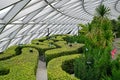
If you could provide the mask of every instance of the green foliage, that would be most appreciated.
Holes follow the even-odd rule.
[[[75,36],[77,35],[73,36],[68,36],[64,38],[68,43],[85,43],[85,40],[87,40],[86,37],[80,34],[81,35]]]
[[[39,42],[39,44],[35,44],[37,41],[34,43],[25,45],[25,46],[32,47],[38,50],[40,55],[43,55],[46,50],[52,49],[57,48],[55,47],[57,46],[53,45],[50,46],[51,43],[47,42]]]
[[[111,22],[108,18],[104,18],[94,17],[93,21],[91,23],[87,25],[79,25],[83,28],[80,30],[80,34],[82,34],[82,36],[86,37],[85,43],[86,43],[94,47],[98,47],[105,48],[107,46],[112,46],[113,37],[112,28]]]
[[[0,54],[0,60],[5,60],[17,55],[19,55],[17,54],[21,52],[19,51],[21,50],[17,49],[19,47],[17,46],[12,46],[7,49],[7,50]],[[17,50],[16,52],[16,48]]]
[[[20,55],[21,53],[22,47],[24,46],[20,45],[22,46],[19,46],[15,49],[16,53],[16,55]]]
[[[50,40],[52,40],[56,42],[59,41],[64,41],[64,38],[68,36],[69,35],[52,35],[51,37],[50,35]]]
[[[104,17],[105,17],[110,13],[110,9],[106,7],[102,4],[100,5],[96,8],[97,16]]]
[[[0,67],[0,75],[5,75],[9,73],[9,68],[8,68],[1,64]]]
[[[112,29],[114,33],[116,38],[119,38],[120,36],[120,17],[119,15],[118,20],[113,20],[115,19],[111,20],[113,28],[114,29]]]
[[[65,47],[66,44],[67,46],[67,42],[65,41],[58,41],[53,44],[56,46],[57,46],[57,48]]]
[[[62,48],[53,49],[51,50],[47,50],[45,53],[46,63],[48,63],[51,59],[61,56],[68,55],[72,54],[77,53],[79,52],[79,48],[83,47],[85,45],[83,44],[73,44],[71,48],[69,45],[62,43],[59,45],[63,45]],[[57,43],[59,43],[58,41]]]
[[[29,48],[24,48],[23,47],[22,52],[20,55],[16,56],[13,57],[8,60],[0,61],[0,66],[1,64],[4,65],[3,68],[5,67],[8,67],[6,68],[10,70],[10,71],[7,75],[1,76],[0,77],[1,80],[36,80],[36,78],[35,73],[37,72],[35,72],[37,67],[35,66],[37,66],[38,56],[38,51],[32,48],[33,52],[34,53],[30,53],[29,50]],[[3,70],[5,69],[1,69]]]
[[[38,42],[42,42],[47,39],[45,38],[47,37],[42,37],[44,38],[36,39],[32,40],[31,42],[32,44]]]
[[[94,47],[94,51],[91,47],[91,50],[89,47],[87,52],[86,50],[85,56],[81,57],[77,59],[76,60],[74,65],[75,75],[77,77],[81,79],[82,80],[101,80],[101,77],[102,79],[104,75],[111,75],[111,67],[110,56],[110,52],[109,54],[110,49],[108,48],[104,50],[103,49],[95,48]]]
[[[42,42],[41,39],[34,40],[33,39],[32,44],[28,44],[23,46],[17,46],[12,48],[12,47],[6,51],[0,54],[0,57],[3,58],[4,56],[7,57],[6,55],[8,55],[9,56],[8,52],[9,53],[13,53],[9,55],[17,55],[18,56],[13,56],[10,58],[2,60],[1,58],[0,65],[5,65],[2,67],[0,66],[0,76],[1,74],[0,79],[3,80],[35,80],[36,78],[35,74],[39,54],[38,53],[39,50],[39,53],[43,55],[46,50],[52,49],[56,48],[56,45],[58,49],[56,49],[55,54],[53,57],[51,56],[49,56],[53,58],[49,58],[52,59],[56,57],[69,54],[73,54],[74,52],[78,52],[79,48],[83,46],[83,44],[79,45],[81,44],[70,44],[73,46],[68,45],[66,41],[63,41],[65,36],[60,37],[60,36],[56,39],[56,43],[55,41],[54,43],[55,39],[53,40],[46,40],[42,39]],[[64,71],[61,72],[65,73],[63,74],[63,78],[61,74],[61,77],[61,79],[59,80],[66,80],[64,79],[75,80],[79,80],[76,78],[72,77]],[[73,66],[74,65],[70,66],[71,65],[70,60],[69,64],[70,64],[69,66],[70,68],[73,67]],[[64,65],[68,65],[68,64],[61,63],[61,67],[64,64]],[[55,77],[51,78],[48,79],[54,80]],[[72,71],[74,70],[72,69],[71,69]],[[59,79],[60,77],[58,78],[56,79]],[[59,53],[60,51],[60,55]],[[76,54],[75,56],[77,56]],[[69,71],[68,69],[67,71]]]
[[[74,55],[70,55],[57,58],[51,60],[48,64],[47,68],[48,76],[48,80],[80,80],[78,79],[75,77],[74,77],[67,73],[62,69],[62,65],[64,65],[64,62],[73,60],[80,55],[76,54]]]
[[[113,69],[112,70],[112,80],[120,80],[120,68],[119,70]]]
[[[98,15],[99,16],[95,16],[92,21],[92,22],[86,25],[79,24],[80,28],[81,26],[82,28],[79,32],[85,37],[86,37],[87,40],[85,40],[85,47],[83,48],[84,50],[84,56],[77,59],[76,58],[74,69],[75,73],[75,77],[76,76],[82,80],[104,80],[105,78],[109,80],[111,79],[108,77],[112,75],[112,66],[114,66],[111,61],[111,56],[110,52],[112,48],[113,34],[112,30],[112,26],[111,21],[105,16],[110,13],[109,12],[110,9],[105,7],[104,5],[100,5],[97,9],[96,7],[96,11]]]
[[[74,74],[74,65],[73,64],[74,60],[66,60],[68,61],[64,61],[64,63],[62,65],[62,69],[68,73],[70,74]]]
[[[120,21],[120,15],[118,18],[118,21]]]

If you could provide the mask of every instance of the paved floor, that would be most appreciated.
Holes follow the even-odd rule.
[[[47,80],[47,75],[46,62],[45,62],[41,60],[39,60],[38,65],[36,76],[36,80]]]

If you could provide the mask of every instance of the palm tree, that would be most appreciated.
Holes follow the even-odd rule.
[[[96,10],[97,16],[95,17],[93,17],[98,19],[97,20],[99,24],[98,28],[99,26],[98,30],[99,29],[103,32],[101,33],[102,34],[98,33],[99,35],[97,36],[101,36],[100,37],[102,36],[103,37],[99,39],[101,39],[100,42],[100,46],[101,44],[104,48],[105,47],[109,45],[109,47],[112,43],[113,35],[112,31],[112,27],[111,22],[107,17],[110,13],[110,9],[102,4],[100,5],[96,8]],[[99,43],[99,42],[98,41],[98,43]],[[95,19],[95,20],[96,20],[96,19]]]
[[[101,17],[105,17],[110,14],[110,9],[106,7],[102,4],[100,5],[96,8],[97,16]]]

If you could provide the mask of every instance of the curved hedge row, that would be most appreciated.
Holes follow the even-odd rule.
[[[63,65],[65,61],[74,60],[75,58],[80,56],[80,54],[73,54],[75,55],[71,55],[59,57],[51,60],[48,64],[47,68],[48,76],[48,80],[80,80],[78,79],[77,78],[72,76],[64,71],[62,68],[62,63]]]
[[[47,39],[45,38],[47,37],[42,37],[44,38],[36,39],[32,40],[31,43],[42,42]]]
[[[41,55],[47,50],[56,48],[56,46],[54,45],[50,46],[49,44],[45,43],[41,44],[37,44],[39,45],[35,44],[28,44],[24,46],[26,46],[36,48],[38,50],[40,55]]]
[[[48,63],[51,59],[62,56],[67,55],[75,54],[76,53],[80,52],[80,50],[79,52],[80,48],[84,46],[84,44],[72,44],[72,46],[70,46],[65,43],[64,44],[62,40],[61,42],[56,42],[60,44],[58,45],[62,47],[60,48],[59,48],[48,50],[45,52],[46,63]]]
[[[12,57],[20,54],[20,47],[16,46],[11,46],[11,47],[7,49],[7,50],[0,54],[0,60],[4,60],[8,59]],[[19,52],[17,52],[18,50],[19,48]]]
[[[52,40],[56,42],[59,41],[64,41],[64,37],[68,36],[66,35],[54,35],[50,37],[51,39]]]
[[[2,76],[4,75],[0,76],[0,79],[3,80],[35,80],[36,78],[35,73],[37,65],[38,59],[38,55],[39,55],[37,50],[36,50],[32,48],[23,48],[22,51],[21,55],[15,56],[9,59],[2,61],[0,61],[0,64],[4,65],[2,66],[5,67],[9,68],[10,72],[6,75]],[[29,51],[32,49],[32,52]]]

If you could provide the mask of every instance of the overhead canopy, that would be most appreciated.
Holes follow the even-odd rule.
[[[111,9],[111,12],[109,17],[112,19],[116,19],[120,14],[120,0],[0,0],[0,52],[4,51],[6,48],[12,45],[24,44],[28,43],[32,40],[39,37],[46,36],[48,33],[48,28],[50,32],[50,35],[57,34],[68,34],[66,33],[73,34],[71,35],[77,34],[78,29],[77,24],[80,23],[86,24],[86,23],[90,22],[95,14],[95,9],[98,5],[103,4]]]

